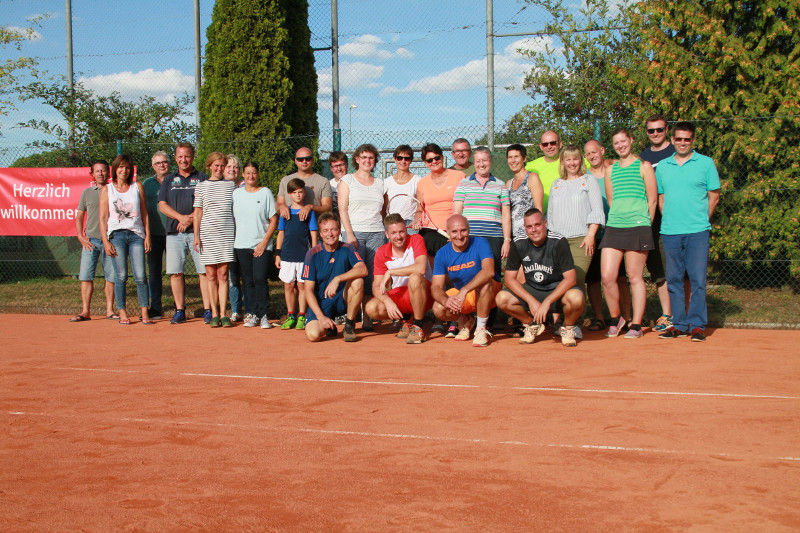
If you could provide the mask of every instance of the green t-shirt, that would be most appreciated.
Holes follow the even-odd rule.
[[[611,174],[612,196],[611,205],[608,217],[607,227],[622,228],[629,228],[651,225],[645,184],[640,171],[642,160],[638,160],[625,167],[621,167],[618,162],[614,163]]]
[[[166,231],[167,217],[158,210],[158,196],[161,186],[155,175],[142,182],[146,197],[146,204],[148,215],[150,232],[151,236],[166,236]]]
[[[559,158],[552,162],[547,162],[543,156],[539,158],[527,163],[525,167],[527,171],[537,173],[543,186],[544,197],[543,195],[543,213],[547,213],[547,208],[549,195],[552,184],[559,178]]]

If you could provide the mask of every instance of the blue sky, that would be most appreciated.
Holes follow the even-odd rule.
[[[469,139],[485,133],[487,108],[485,58],[486,54],[485,1],[470,0],[454,3],[407,0],[339,0],[341,122],[344,144],[348,144],[351,104],[353,143],[368,142],[387,146],[401,142],[420,143],[436,136],[432,132],[464,132]],[[193,3],[189,0],[162,1],[142,0],[134,2],[76,0],[72,2],[74,70],[77,78],[98,93],[118,92],[131,100],[147,93],[163,100],[186,91],[194,93],[194,64]],[[37,29],[36,38],[24,44],[24,53],[40,57],[40,68],[52,74],[66,74],[64,1],[60,0],[0,0],[4,25],[21,27],[35,14],[51,14]],[[495,38],[496,118],[497,126],[531,99],[520,88],[523,75],[531,67],[515,50],[520,47],[543,46],[543,41],[518,38]],[[494,1],[495,33],[534,31],[543,28],[542,15],[519,0]],[[17,123],[33,118],[56,119],[48,107],[28,102],[1,119],[0,147],[16,147],[39,137],[35,132],[12,127]],[[319,83],[319,122],[324,138],[331,135],[331,52],[315,53]],[[309,0],[309,18],[314,48],[330,45],[330,2]],[[200,0],[202,44],[215,2]],[[0,60],[10,56],[9,50],[0,51]]]

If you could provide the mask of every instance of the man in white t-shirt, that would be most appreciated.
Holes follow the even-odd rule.
[[[398,338],[405,339],[407,344],[420,344],[426,340],[422,326],[425,312],[432,308],[431,283],[432,274],[423,238],[419,234],[408,235],[404,218],[400,214],[392,213],[384,218],[385,233],[389,242],[378,249],[374,261],[374,278],[372,288],[373,297],[365,304],[365,312],[374,320],[390,319],[403,321],[402,327],[397,335]]]

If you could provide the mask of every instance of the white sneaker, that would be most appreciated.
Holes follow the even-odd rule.
[[[577,346],[577,343],[575,339],[575,333],[573,327],[568,327],[562,326],[560,329],[560,333],[562,345],[569,347]]]
[[[518,341],[519,344],[531,344],[535,342],[536,337],[544,332],[545,328],[544,324],[533,324],[531,325],[525,325],[523,335]]]
[[[474,320],[471,318],[465,321],[467,322],[459,321],[459,330],[454,339],[458,341],[466,341],[470,339],[471,330],[474,325]]]
[[[574,338],[579,340],[583,340],[582,331],[580,327],[580,326],[576,324],[577,325],[572,326],[574,333]]]
[[[492,335],[487,329],[483,328],[478,328],[475,332],[473,340],[473,347],[485,347],[489,345],[489,340]]]
[[[231,322],[238,322],[242,321],[242,315],[239,313],[235,313],[235,312],[231,314],[230,318]]]
[[[247,314],[244,318],[244,327],[256,327],[259,323],[259,318],[252,314]]]
[[[261,329],[269,329],[273,328],[273,326],[270,322],[267,315],[264,315],[260,320],[260,325]]]

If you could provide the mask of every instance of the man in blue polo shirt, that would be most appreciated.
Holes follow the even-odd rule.
[[[433,308],[434,316],[443,321],[458,321],[459,331],[454,339],[463,341],[469,340],[472,327],[475,323],[472,318],[473,311],[477,313],[477,323],[472,346],[483,347],[488,345],[491,334],[486,328],[490,311],[495,307],[495,296],[500,288],[500,278],[495,272],[494,259],[489,243],[485,238],[470,236],[470,228],[467,219],[463,215],[455,214],[447,219],[446,226],[450,241],[437,252],[434,259],[433,276],[431,290],[434,301]],[[448,277],[455,288],[445,291],[445,282]]]
[[[193,162],[195,153],[194,146],[188,143],[178,143],[175,150],[175,159],[179,169],[163,178],[158,195],[159,211],[167,216],[166,263],[166,270],[170,278],[170,283],[177,311],[169,323],[174,324],[186,322],[185,307],[185,290],[184,271],[187,254],[191,252],[199,280],[204,309],[204,321],[211,322],[211,313],[204,267],[199,254],[194,250],[193,213],[194,194],[197,183],[209,179],[207,175],[194,169]]]
[[[656,170],[659,204],[662,213],[661,232],[666,259],[666,274],[673,317],[672,327],[658,337],[662,340],[686,336],[691,327],[691,341],[705,342],[704,330],[707,323],[706,282],[711,227],[710,220],[719,201],[720,193],[720,180],[713,160],[694,151],[695,125],[690,122],[679,122],[673,127],[672,143],[675,148],[675,154],[661,161]],[[684,298],[683,285],[684,272],[688,276],[691,288],[691,298],[687,310]]]

